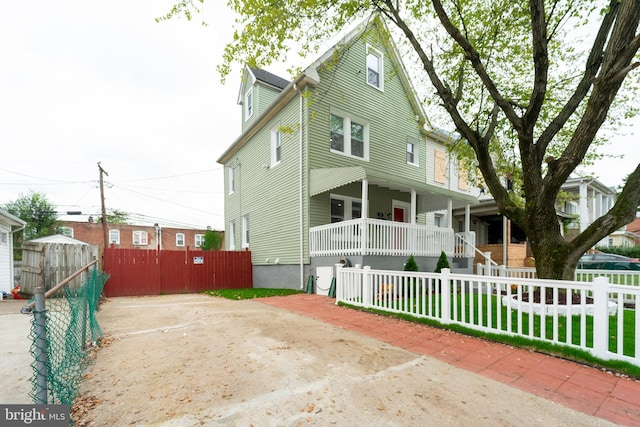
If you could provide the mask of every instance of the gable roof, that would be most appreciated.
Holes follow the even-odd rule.
[[[10,213],[0,209],[0,223],[2,223],[6,224],[10,226],[25,226],[27,223],[23,220]]]
[[[91,244],[60,234],[53,235],[46,236],[30,240],[29,242],[38,243],[59,243],[68,244],[87,245]]]
[[[216,162],[223,164],[232,158],[235,153],[269,120],[275,115],[308,84],[315,86],[320,82],[319,68],[333,56],[338,49],[348,48],[360,38],[366,31],[377,24],[384,34],[385,45],[389,57],[398,71],[397,75],[408,96],[410,102],[416,113],[419,122],[424,123],[428,127],[425,131],[428,135],[433,128],[418,98],[415,90],[409,79],[408,74],[386,24],[383,19],[376,15],[366,19],[359,24],[350,32],[309,66],[291,82],[286,85],[267,110],[260,115],[223,153]],[[283,84],[286,80],[260,69],[246,67],[247,71],[256,79],[260,76],[266,80],[270,81],[271,86],[278,88],[274,83]],[[241,85],[238,103],[242,103],[242,95],[247,78]]]
[[[281,90],[285,88],[290,82],[290,81],[280,77],[265,70],[249,67],[250,70],[253,74],[257,81],[259,81],[271,86],[273,86]]]

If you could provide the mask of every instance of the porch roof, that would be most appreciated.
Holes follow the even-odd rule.
[[[463,207],[469,204],[479,203],[477,197],[424,183],[384,172],[370,170],[360,166],[310,169],[310,195],[314,196],[351,183],[368,179],[369,183],[374,185],[404,192],[409,192],[414,188],[418,195],[422,196],[424,201],[420,205],[420,211],[427,212],[446,209],[450,198],[453,203],[453,208]]]

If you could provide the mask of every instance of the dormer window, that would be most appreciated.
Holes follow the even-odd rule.
[[[366,73],[367,83],[372,86],[380,90],[384,90],[383,83],[383,54],[372,47],[367,46],[366,67]]]
[[[245,95],[245,101],[244,99],[245,109],[245,120],[247,120],[252,116],[253,112],[253,88],[250,88]]]

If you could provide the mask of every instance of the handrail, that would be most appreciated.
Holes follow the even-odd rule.
[[[456,234],[463,242],[469,246],[471,246],[474,250],[476,252],[485,258],[485,260],[489,260],[493,265],[498,266],[497,262],[496,262],[489,257],[488,257],[475,246],[469,243],[460,233],[456,233]]]
[[[61,288],[90,267],[99,261],[96,259],[78,270],[57,284],[45,293],[45,299],[56,293]],[[22,307],[21,312],[23,314],[30,314],[35,306],[35,301],[34,301]]]

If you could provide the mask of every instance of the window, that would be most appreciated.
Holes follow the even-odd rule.
[[[361,218],[362,216],[362,204],[360,199],[352,198],[347,196],[335,195],[331,195],[331,223],[339,222],[347,220]]]
[[[280,163],[281,159],[281,139],[282,135],[279,129],[279,124],[273,128],[272,127],[271,134],[271,167],[273,167]]]
[[[176,247],[181,247],[185,246],[185,234],[183,233],[176,233]]]
[[[229,226],[229,250],[235,250],[235,221],[230,221]]]
[[[383,57],[382,53],[371,47],[367,45],[366,68],[367,83],[372,86],[383,91]]]
[[[204,234],[196,234],[195,237],[195,247],[197,248],[201,247],[204,243]]]
[[[233,167],[229,167],[228,170],[228,178],[229,194],[233,194],[235,190],[235,170]]]
[[[6,245],[7,243],[8,245],[8,233],[4,232],[0,232],[0,244]]]
[[[142,246],[148,245],[148,236],[147,232],[143,231],[133,231],[133,245]]]
[[[407,142],[407,163],[413,165],[418,165],[418,158],[417,147],[418,149],[417,141],[410,138]]]
[[[368,160],[369,131],[369,126],[367,122],[361,119],[357,119],[341,113],[331,113],[329,118],[330,136],[330,151],[336,152],[363,159]]]
[[[435,163],[434,180],[435,182],[444,184],[446,181],[446,155],[444,150],[435,149]]]
[[[245,121],[249,119],[252,116],[253,112],[253,88],[250,88],[245,95]]]
[[[109,230],[109,243],[119,245],[120,243],[120,231],[118,230]]]
[[[439,214],[434,214],[434,226],[437,227],[442,227],[443,225],[443,215]]]
[[[242,244],[243,249],[244,248],[248,248],[249,246],[249,219],[246,215],[242,217],[243,223]]]

